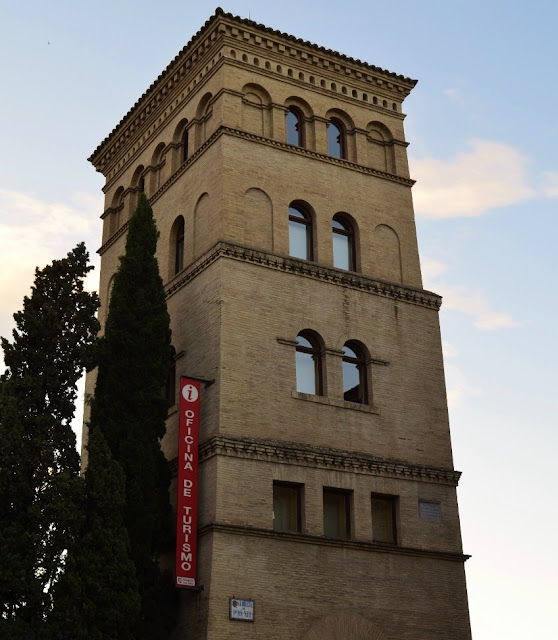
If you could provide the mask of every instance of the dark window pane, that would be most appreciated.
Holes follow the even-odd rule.
[[[367,404],[366,362],[364,356],[345,345],[343,348],[343,364],[342,362],[344,399],[348,401],[363,404]]]
[[[390,497],[386,498],[382,497],[372,496],[372,517],[373,541],[380,542],[396,543],[395,524],[395,499]]]
[[[274,483],[273,488],[273,529],[279,531],[300,531],[300,490],[298,486],[286,485],[287,484]]]
[[[338,491],[324,490],[323,497],[324,535],[329,537],[346,538],[350,538],[349,501],[349,494]]]
[[[343,150],[342,133],[339,127],[335,123],[331,122],[328,125],[327,133],[328,137],[328,151],[329,155],[336,157],[341,158]]]
[[[184,163],[188,158],[188,131],[186,130],[183,135],[182,142],[182,163]]]
[[[184,265],[184,221],[182,220],[179,224],[177,230],[175,252],[175,274],[182,270]]]
[[[298,146],[302,146],[301,133],[301,123],[299,117],[294,111],[290,110],[287,114],[286,120],[287,128],[287,143]]]

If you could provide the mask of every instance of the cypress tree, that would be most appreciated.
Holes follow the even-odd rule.
[[[130,542],[131,556],[135,564],[141,599],[141,611],[135,630],[135,638],[162,638],[172,623],[170,577],[162,576],[158,563],[159,556],[172,534],[169,495],[170,475],[167,462],[160,448],[160,442],[164,434],[168,403],[162,394],[171,361],[170,329],[163,285],[155,256],[158,234],[149,202],[142,192],[137,208],[130,221],[125,252],[115,276],[104,335],[99,344],[99,361],[96,388],[91,410],[91,427],[101,429],[114,458],[122,468],[125,478],[125,497],[124,520]]]
[[[89,430],[88,451],[88,464],[85,476],[85,494],[81,509],[83,516],[76,543],[68,555],[63,574],[54,589],[54,609],[48,621],[48,637],[60,640],[133,640],[132,632],[140,607],[140,602],[135,567],[130,557],[128,535],[123,523],[123,515],[125,503],[125,482],[122,470],[111,454],[101,430],[96,427]]]
[[[97,295],[83,291],[83,279],[90,270],[87,252],[82,242],[62,260],[57,260],[41,270],[36,269],[31,296],[24,298],[23,311],[13,314],[16,324],[12,342],[1,338],[6,370],[0,381],[0,637],[34,639],[42,631],[45,618],[51,608],[51,588],[60,572],[67,547],[76,526],[76,508],[82,489],[75,435],[71,428],[76,396],[76,384],[84,368],[91,368],[93,361],[93,347],[98,329],[95,313],[98,306]]]

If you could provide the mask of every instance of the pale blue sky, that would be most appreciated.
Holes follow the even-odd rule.
[[[558,91],[556,81],[558,2],[535,0],[529,3],[512,0],[401,0],[395,3],[346,1],[269,2],[222,2],[223,9],[420,81],[404,104],[412,176],[417,180],[414,195],[425,286],[445,296],[441,317],[456,469],[464,471],[459,490],[464,550],[473,556],[466,564],[474,640],[554,640],[558,635],[558,567],[555,463],[558,447],[556,426],[558,341],[555,328],[558,306],[555,294],[558,181]],[[0,2],[0,143],[0,336],[9,334],[12,316],[31,284],[34,267],[61,256],[84,238],[93,256],[100,243],[103,180],[85,160],[214,10],[215,2],[103,0],[74,2],[64,0]]]

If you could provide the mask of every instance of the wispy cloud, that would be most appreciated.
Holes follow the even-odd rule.
[[[445,309],[456,310],[474,317],[474,324],[478,329],[485,330],[516,327],[520,325],[513,319],[509,313],[495,311],[491,308],[490,304],[479,291],[471,291],[463,286],[447,286],[443,288],[443,304]]]
[[[99,216],[103,205],[102,198],[86,193],[71,194],[67,202],[46,202],[19,192],[0,189],[0,335],[7,337],[13,325],[12,314],[21,308],[23,297],[28,294],[33,281],[35,266],[41,267],[56,259],[63,257],[80,241],[85,241],[94,262],[96,258],[95,250],[99,241]],[[91,274],[85,284],[90,289],[96,289],[98,274]]]
[[[535,196],[535,191],[527,185],[525,167],[526,161],[516,149],[504,144],[486,140],[474,139],[470,141],[470,150],[463,152],[448,160],[433,158],[421,158],[412,160],[412,172],[417,181],[414,191],[415,208],[418,215],[435,219],[478,216],[493,208],[508,206]]]
[[[516,327],[520,325],[506,312],[495,311],[490,303],[481,292],[472,290],[465,286],[449,284],[443,280],[438,280],[439,276],[448,272],[448,266],[442,263],[425,258],[422,262],[422,271],[425,287],[436,291],[442,295],[443,299],[442,309],[462,312],[473,317],[474,326],[482,330],[491,330]]]
[[[558,172],[545,172],[543,178],[544,176],[544,193],[547,198],[558,198]]]
[[[446,363],[444,368],[446,379],[448,407],[451,409],[461,406],[466,399],[472,396],[477,396],[481,394],[481,390],[470,384],[466,377],[461,370],[452,364]]]
[[[442,350],[445,358],[449,358],[458,356],[461,352],[455,346],[448,342],[443,340],[442,343]]]
[[[447,272],[448,266],[440,262],[428,259],[426,259],[421,261],[421,268],[423,279],[425,283],[430,281],[434,279],[443,273]]]

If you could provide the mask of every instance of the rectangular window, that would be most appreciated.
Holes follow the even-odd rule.
[[[335,489],[324,488],[323,493],[323,509],[324,535],[329,537],[344,538],[350,538],[351,533],[350,520],[351,511],[350,508],[350,492],[343,491]]]
[[[301,531],[301,485],[273,482],[273,529],[277,531]]]
[[[372,494],[371,504],[372,514],[372,538],[374,542],[382,542],[395,544],[397,542],[396,531],[396,506],[397,498],[393,496],[389,496]]]

